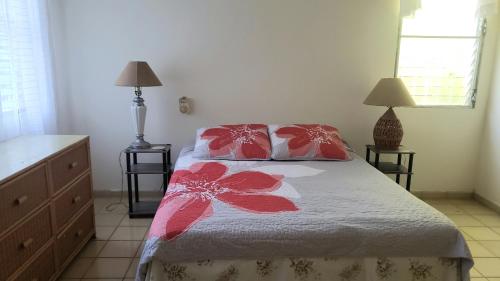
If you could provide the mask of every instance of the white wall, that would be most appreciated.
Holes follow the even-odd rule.
[[[479,163],[477,171],[477,182],[476,193],[482,197],[500,206],[500,128],[499,124],[500,120],[500,55],[497,53],[495,63],[494,77],[492,81],[491,92],[489,99],[484,126],[483,135],[479,157]],[[497,45],[497,51],[500,52],[500,42]]]
[[[67,112],[72,133],[91,135],[95,189],[118,188],[120,178],[117,160],[118,152],[132,140],[133,134],[128,108],[132,99],[132,89],[115,87],[113,83],[128,60],[147,60],[165,86],[143,89],[149,109],[145,135],[148,141],[173,143],[175,155],[183,144],[192,141],[197,127],[222,123],[252,122],[275,123],[304,122],[326,122],[334,124],[363,156],[365,143],[370,143],[373,126],[385,109],[361,104],[379,78],[392,76],[396,49],[398,0],[209,0],[55,0],[62,12],[53,14],[63,23],[56,35],[64,51],[58,59],[63,62],[66,86],[61,105]],[[473,109],[412,109],[400,108],[396,110],[405,128],[404,143],[417,150],[413,190],[442,191],[472,191],[475,183],[475,169],[490,72],[495,40],[487,38],[477,107]],[[187,96],[195,101],[195,112],[189,116],[178,113],[177,98]]]

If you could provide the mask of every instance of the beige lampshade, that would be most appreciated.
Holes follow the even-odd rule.
[[[130,61],[123,70],[114,85],[120,86],[143,87],[158,86],[162,86],[162,84],[153,71],[146,62],[142,61]]]
[[[416,106],[416,105],[408,90],[403,82],[400,78],[382,78],[377,84],[365,100],[364,104],[368,105],[385,106],[391,107],[406,106]]]

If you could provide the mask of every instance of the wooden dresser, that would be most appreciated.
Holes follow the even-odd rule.
[[[91,238],[95,236],[95,229],[89,147],[89,138],[85,136],[63,135],[42,135],[38,136],[25,136],[6,141],[0,143],[0,280],[18,280],[35,281],[55,280],[64,269]]]

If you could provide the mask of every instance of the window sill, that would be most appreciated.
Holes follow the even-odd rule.
[[[449,109],[474,109],[475,107],[476,106],[468,105],[416,105],[418,106],[413,106],[409,108],[432,108]]]

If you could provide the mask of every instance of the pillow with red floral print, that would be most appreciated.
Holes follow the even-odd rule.
[[[197,130],[196,142],[194,152],[194,157],[202,159],[248,160],[269,160],[271,156],[271,147],[267,125],[259,124],[237,124],[235,125],[222,125],[210,128],[202,128]]]
[[[272,148],[272,159],[279,160],[350,160],[351,158],[339,132],[336,128],[328,125],[316,124],[295,124],[293,125],[269,125],[269,133],[271,138]]]

